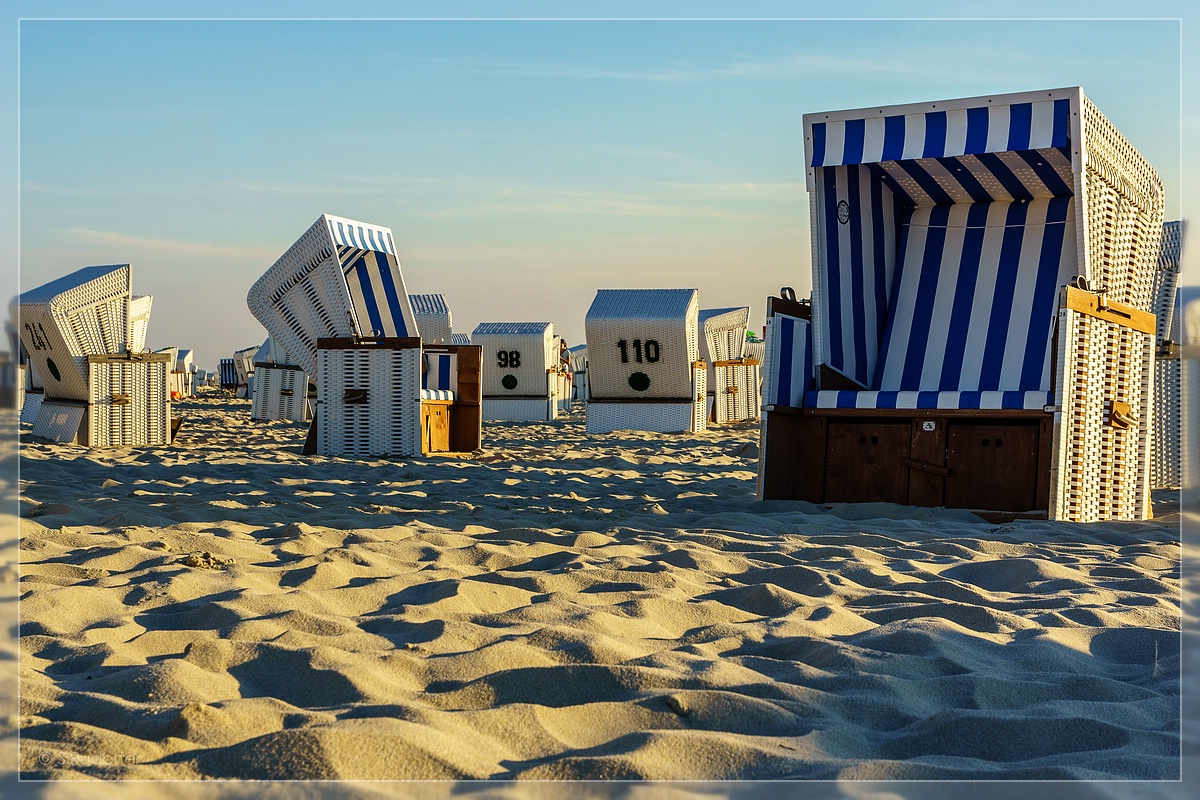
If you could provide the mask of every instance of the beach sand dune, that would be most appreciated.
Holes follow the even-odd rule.
[[[1083,525],[1038,521],[991,524],[967,512],[878,505],[836,506],[754,501],[758,428],[749,422],[693,435],[585,434],[580,405],[567,419],[549,423],[485,423],[485,451],[460,457],[362,462],[300,455],[304,425],[249,420],[249,402],[213,394],[175,406],[186,421],[174,446],[103,452],[27,441],[21,460],[20,770],[28,778],[487,779],[1176,779],[1180,777],[1181,557],[1178,513],[1163,495],[1156,521]]]

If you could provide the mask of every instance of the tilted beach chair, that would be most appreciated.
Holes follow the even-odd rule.
[[[424,452],[475,450],[480,445],[479,350],[472,346],[436,345],[437,355],[455,355],[448,363],[458,390],[423,388],[426,360],[410,300],[403,281],[391,231],[385,227],[323,214],[252,287],[246,301],[252,313],[267,329],[272,339],[317,383],[317,404],[305,451],[354,457],[419,455]]]
[[[443,344],[452,343],[452,316],[443,294],[415,294],[409,296],[420,337],[425,344]]]
[[[548,322],[490,322],[478,324],[471,335],[472,342],[483,348],[482,412],[484,420],[537,421],[556,419],[558,411],[556,400],[557,368],[557,353],[554,348],[553,324]]]
[[[1178,221],[1164,223],[1154,287],[1157,349],[1155,361],[1153,406],[1154,418],[1151,470],[1151,488],[1183,487],[1183,432],[1186,416],[1182,401],[1183,358],[1181,344],[1171,338],[1176,319],[1175,311],[1182,244],[1182,223]]]
[[[599,289],[584,320],[588,355],[588,403],[586,408],[587,432],[609,432],[617,430],[638,430],[664,432],[694,432],[706,429],[706,367],[699,358],[698,311],[698,291],[694,289]]]
[[[282,347],[269,339],[256,353],[254,366],[255,388],[252,398],[251,418],[255,420],[288,420],[304,422],[312,419],[309,401],[309,378]]]
[[[44,397],[32,429],[33,436],[59,442],[73,442],[92,447],[157,445],[171,442],[170,404],[167,392],[170,357],[128,352],[130,336],[131,267],[127,265],[86,267],[19,296],[21,341],[44,382]]]
[[[811,307],[782,297],[769,300],[759,497],[823,502],[876,501],[1044,514],[1062,520],[1139,519],[1148,516],[1152,375],[1155,328],[1152,287],[1162,230],[1163,190],[1157,174],[1076,86],[1064,89],[804,115],[805,153],[812,225],[813,287]]]
[[[192,349],[178,349],[173,372],[179,376],[176,380],[179,389],[179,398],[195,397],[193,353]]]
[[[570,348],[572,377],[572,399],[585,402],[588,398],[587,383],[587,344],[581,344]]]
[[[235,395],[240,398],[252,398],[253,369],[254,359],[262,345],[244,348],[234,352],[232,360],[235,368],[237,384],[235,388]]]
[[[700,310],[698,319],[700,328],[700,353],[707,366],[708,398],[708,420],[719,424],[760,418],[761,395],[758,389],[761,381],[761,361],[744,356],[749,318],[749,307]]]

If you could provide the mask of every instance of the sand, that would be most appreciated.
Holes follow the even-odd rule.
[[[1179,780],[1181,773],[1181,599],[1194,613],[1196,592],[1181,592],[1180,515],[1160,492],[1155,521],[1079,525],[1041,521],[989,523],[967,512],[874,504],[834,506],[755,501],[758,426],[746,422],[693,435],[585,434],[582,409],[551,423],[484,423],[485,451],[466,456],[366,462],[300,455],[304,424],[250,421],[249,401],[211,394],[174,406],[186,423],[170,448],[98,451],[23,440],[20,507],[20,708],[2,719],[3,747],[20,728],[20,771],[25,779],[558,780]],[[706,784],[683,784],[677,796],[712,796]],[[1200,740],[1193,726],[1182,733],[1189,755]],[[1175,783],[1152,785],[1166,796],[1186,796]],[[1135,796],[1119,783],[1107,796]]]

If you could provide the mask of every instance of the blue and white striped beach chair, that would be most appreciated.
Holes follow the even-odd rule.
[[[1152,289],[1163,214],[1162,184],[1155,172],[1077,87],[1055,90],[805,115],[805,152],[813,237],[813,289],[811,310],[780,303],[776,310],[794,321],[769,321],[760,497],[819,501],[870,500],[1048,514],[1057,519],[1143,518],[1149,513],[1148,474],[1154,332]],[[811,343],[800,341],[807,312]]]
[[[480,431],[478,385],[479,359],[471,355],[471,346],[437,345],[442,352],[459,356],[450,363],[459,370],[454,379],[462,391],[452,397],[451,390],[424,387],[426,361],[413,308],[405,287],[390,228],[323,214],[252,287],[246,301],[253,315],[267,328],[273,345],[280,347],[317,385],[317,404],[306,452],[353,457],[412,456],[429,452],[478,448]]]
[[[1155,363],[1154,416],[1151,480],[1151,488],[1168,488],[1185,486],[1183,452],[1184,430],[1189,423],[1182,399],[1184,364],[1180,343],[1172,339],[1177,317],[1175,313],[1178,296],[1177,285],[1180,271],[1183,227],[1180,220],[1164,223],[1162,240],[1154,286],[1157,348]]]
[[[236,390],[238,386],[238,374],[233,357],[220,359],[218,366],[219,374],[219,382],[220,388],[227,390]]]

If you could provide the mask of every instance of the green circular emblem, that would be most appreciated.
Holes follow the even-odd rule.
[[[511,390],[515,388],[518,384],[518,379],[513,374],[507,374],[502,378],[501,383],[506,389]]]
[[[630,386],[636,391],[644,391],[650,387],[650,377],[644,373],[639,371],[634,373],[630,376],[628,381]]]
[[[47,358],[46,361],[49,372],[56,381],[61,381],[61,375],[56,365],[51,358]]]

